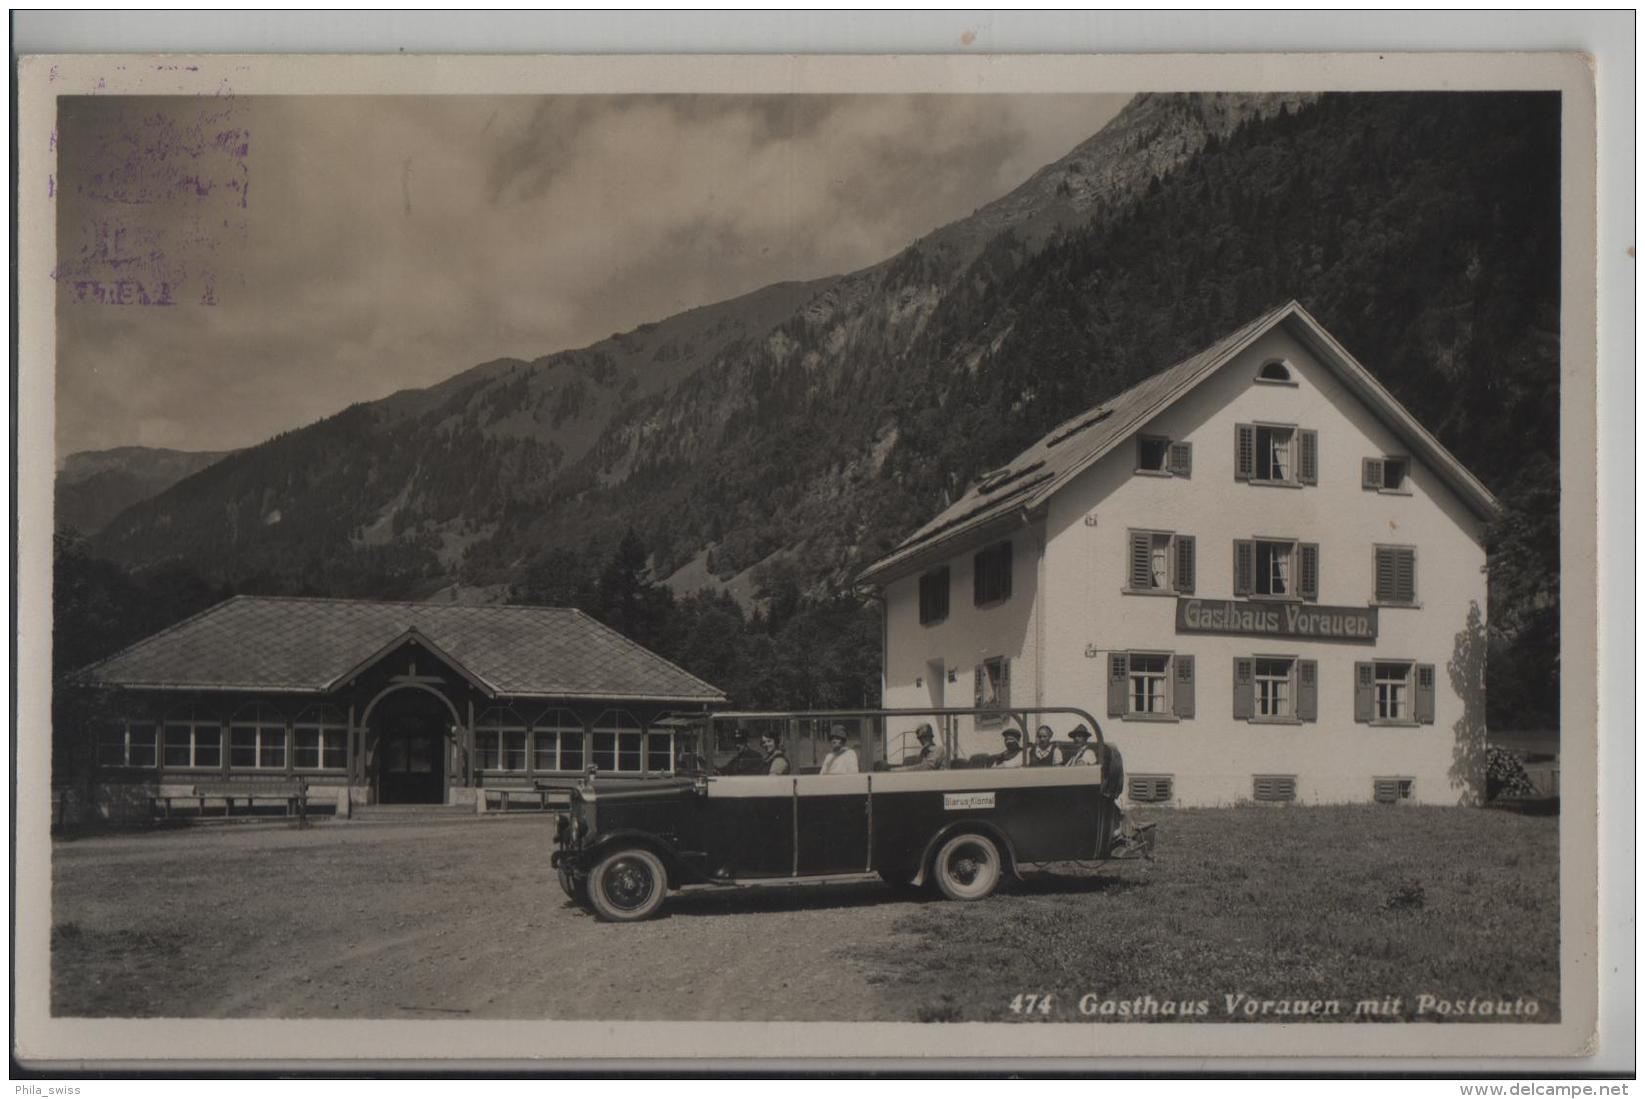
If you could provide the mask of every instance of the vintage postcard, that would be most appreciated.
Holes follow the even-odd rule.
[[[1571,1057],[1588,1049],[1596,1023],[1595,112],[1592,70],[1574,54],[1155,57],[26,57],[20,64],[16,1055],[26,1063],[452,1063],[902,1062],[912,1058]]]

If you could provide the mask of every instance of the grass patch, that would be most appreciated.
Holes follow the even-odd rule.
[[[875,988],[921,1019],[1006,1021],[1026,1016],[1010,1007],[1018,995],[1052,996],[1052,1009],[1033,1020],[1223,1020],[1501,1021],[1499,1002],[1520,1012],[1505,1021],[1558,1021],[1558,819],[1436,807],[1351,806],[1152,811],[1160,837],[1153,864],[1112,864],[1099,872],[1042,876],[979,904],[925,904],[899,928],[924,938],[923,950],[873,952],[874,963],[888,972]],[[1376,1001],[1377,1011],[1359,1011],[1360,1001]]]

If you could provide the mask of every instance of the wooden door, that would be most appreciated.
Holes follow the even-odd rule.
[[[379,775],[379,802],[386,804],[442,804],[445,800],[445,760],[446,740],[442,729],[428,721],[407,716],[400,718],[384,734]]]

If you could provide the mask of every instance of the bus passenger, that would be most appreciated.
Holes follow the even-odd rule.
[[[1053,743],[1054,733],[1050,726],[1041,724],[1036,730],[1035,744],[1028,749],[1025,765],[1029,767],[1055,766],[1058,762],[1057,753]]]
[[[1014,728],[1006,728],[1002,734],[1005,744],[1004,750],[989,757],[989,767],[1020,767],[1024,765],[1024,756],[1021,746],[1021,732]]]
[[[735,750],[733,757],[720,766],[719,773],[723,775],[748,775],[765,774],[766,765],[760,754],[747,743],[747,733],[738,728],[733,734]]]
[[[787,775],[790,771],[789,763],[774,734],[767,732],[761,734],[760,740],[763,753],[763,762],[766,768],[764,773],[768,775]]]
[[[1063,761],[1063,766],[1074,766],[1095,765],[1100,761],[1095,748],[1089,743],[1092,733],[1082,724],[1077,726],[1070,732],[1070,737],[1074,742]]]
[[[942,746],[936,743],[933,726],[928,723],[923,723],[917,729],[915,735],[921,746],[917,761],[894,768],[896,770],[933,770],[946,768],[948,761],[947,752]]]
[[[842,724],[834,724],[830,731],[830,752],[822,758],[820,774],[853,774],[859,771],[859,760],[856,751],[847,747],[847,732]]]

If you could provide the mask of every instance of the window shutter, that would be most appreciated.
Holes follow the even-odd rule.
[[[1234,540],[1233,590],[1235,595],[1250,595],[1254,587],[1255,559],[1254,540]]]
[[[1129,535],[1130,544],[1129,561],[1129,587],[1133,590],[1148,590],[1152,588],[1151,547],[1151,535],[1146,532],[1131,531]]]
[[[1296,695],[1296,713],[1299,720],[1312,722],[1317,720],[1317,662],[1313,660],[1297,660],[1297,675],[1298,687]]]
[[[1173,475],[1186,478],[1191,476],[1192,452],[1191,444],[1184,442],[1170,443],[1168,458],[1168,469]]]
[[[1128,653],[1114,653],[1110,655],[1107,698],[1107,711],[1110,718],[1125,715],[1127,707],[1128,667]]]
[[[1354,722],[1367,723],[1373,719],[1374,675],[1374,665],[1369,662],[1356,662],[1354,666]]]
[[[1195,588],[1195,540],[1193,536],[1177,535],[1175,539],[1176,564],[1175,591],[1191,595]]]
[[[1299,430],[1298,480],[1303,484],[1312,485],[1317,484],[1318,476],[1317,466],[1318,462],[1318,433],[1314,430]]]
[[[1435,721],[1435,666],[1430,664],[1419,664],[1416,668],[1416,682],[1414,711],[1416,720],[1420,723],[1431,724]]]
[[[1403,549],[1393,551],[1394,575],[1394,597],[1396,601],[1407,603],[1415,603],[1414,558],[1414,550]]]
[[[1305,599],[1317,599],[1319,595],[1319,578],[1318,574],[1319,546],[1313,543],[1300,543],[1299,548],[1299,595]]]
[[[999,708],[1004,709],[1010,707],[1010,685],[1011,659],[1007,657],[1000,657],[1000,678],[996,694],[995,703]]]
[[[1249,481],[1254,475],[1255,465],[1255,426],[1250,424],[1236,424],[1236,448],[1235,479]]]
[[[1175,683],[1173,697],[1173,712],[1180,718],[1193,718],[1195,710],[1194,656],[1185,654],[1176,654],[1173,659],[1175,667]]]
[[[974,682],[974,708],[980,709],[984,706],[985,694],[986,670],[984,664],[978,664],[974,670],[975,677]]]
[[[1237,720],[1252,718],[1254,710],[1254,661],[1250,658],[1234,658],[1234,682],[1233,717]]]
[[[1362,488],[1370,490],[1380,490],[1383,485],[1383,463],[1381,458],[1364,458],[1362,462]]]
[[[1394,556],[1394,550],[1378,546],[1375,550],[1375,600],[1380,603],[1394,601],[1396,588]]]

